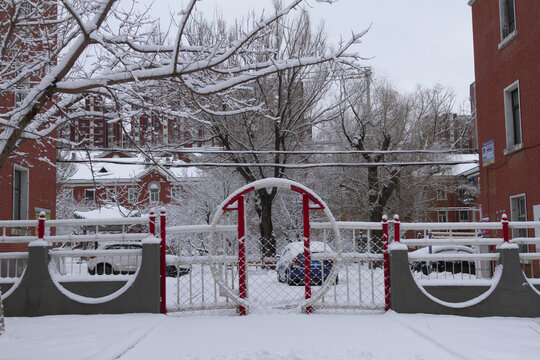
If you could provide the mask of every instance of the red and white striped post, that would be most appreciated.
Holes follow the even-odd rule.
[[[239,296],[242,300],[247,298],[247,281],[246,277],[247,273],[246,264],[245,232],[245,217],[244,200],[244,196],[238,196],[237,202],[238,216],[238,245],[239,249],[238,253],[239,279]],[[238,312],[240,316],[247,315],[247,310],[245,306],[238,306]]]
[[[311,298],[311,262],[310,239],[310,227],[309,220],[310,216],[309,211],[310,210],[309,205],[310,200],[308,195],[304,193],[302,196],[303,198],[303,218],[304,252],[304,271],[305,293],[305,299],[308,300]],[[312,313],[313,310],[311,306],[307,306],[304,311],[308,314]],[[324,277],[324,273],[322,276]]]
[[[400,242],[400,220],[398,215],[396,213],[394,216],[394,241],[399,242]]]
[[[160,305],[160,311],[163,315],[167,313],[166,304],[166,253],[165,255],[166,247],[166,214],[165,210],[160,210],[160,233],[161,237],[160,256],[160,296],[161,300]],[[154,230],[155,233],[155,227]]]
[[[390,278],[389,259],[388,244],[389,240],[388,231],[388,226],[387,217],[385,214],[382,218],[383,243],[383,263],[384,275],[385,297],[385,311],[390,310]]]
[[[156,216],[154,211],[152,210],[149,215],[149,233],[155,236],[156,234],[155,228],[156,222]]]
[[[45,219],[46,221],[45,212],[43,211],[41,211],[39,216],[38,223],[38,239],[43,240],[45,235]]]
[[[509,241],[509,227],[508,218],[506,214],[503,214],[501,218],[503,233],[503,238],[505,243],[508,243]]]

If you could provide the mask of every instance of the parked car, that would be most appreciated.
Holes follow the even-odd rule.
[[[132,274],[136,272],[141,260],[141,255],[97,255],[95,256],[90,256],[87,262],[88,273],[92,275],[97,274]],[[166,254],[166,276],[171,277],[182,276],[187,274],[191,271],[189,267],[176,265],[177,259],[175,255]],[[100,244],[96,250],[142,250],[142,244],[138,242],[117,242],[113,243]]]
[[[411,270],[415,272],[421,272],[426,275],[430,274],[432,272],[447,272],[458,273],[475,274],[475,261],[449,260],[438,260],[436,261],[416,261],[410,263]],[[424,247],[414,251],[410,252],[410,254],[419,255],[430,254],[473,254],[476,252],[471,247],[458,245],[437,245],[435,246],[431,246],[431,253],[430,251],[430,247]]]
[[[289,285],[304,285],[304,241],[290,243],[286,246],[280,256],[276,266],[277,276],[279,282],[283,282]],[[335,256],[335,253],[329,245],[323,242],[311,241],[310,246],[311,254],[327,254],[329,258],[321,260],[312,260],[310,264],[311,268],[311,285],[321,285],[326,280],[333,268],[334,263],[331,258]],[[338,278],[336,277],[335,283],[337,284]]]

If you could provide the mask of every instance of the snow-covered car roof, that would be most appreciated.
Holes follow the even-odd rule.
[[[328,243],[316,241],[310,241],[310,249],[312,253],[325,252],[333,253],[334,251],[330,246]],[[304,242],[302,241],[298,241],[300,242],[295,242],[287,244],[285,248],[286,249],[296,253],[303,253],[304,249]]]

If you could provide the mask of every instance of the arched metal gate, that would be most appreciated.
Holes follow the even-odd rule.
[[[190,311],[235,309],[241,315],[253,312],[301,311],[309,313],[316,309],[339,309],[384,310],[388,295],[388,288],[385,295],[385,266],[387,262],[382,248],[387,242],[387,226],[382,223],[349,223],[344,229],[335,219],[325,202],[310,189],[294,181],[270,178],[257,181],[239,189],[224,200],[217,210],[210,226],[172,227],[167,228],[167,236],[192,232],[210,233],[204,240],[205,246],[204,252],[181,257],[177,265],[179,269],[186,269],[183,276],[167,280],[167,307],[169,311]],[[246,235],[246,196],[255,190],[275,187],[289,190],[300,195],[302,219],[302,239],[298,241],[278,241],[278,258],[270,259],[261,255],[259,238]],[[325,221],[314,222],[314,217]],[[375,239],[379,231],[381,238]]]

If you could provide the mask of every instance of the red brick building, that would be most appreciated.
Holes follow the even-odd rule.
[[[475,81],[473,97],[476,101],[476,112],[478,128],[478,145],[481,150],[480,179],[481,194],[480,198],[484,219],[497,222],[503,213],[507,213],[512,221],[540,221],[540,41],[540,0],[469,0],[472,11],[475,66]],[[534,236],[533,232],[515,231],[513,236]],[[534,246],[530,245],[529,251],[534,251]]]
[[[64,179],[58,180],[63,200],[71,201],[82,206],[93,208],[97,202],[103,203],[112,202],[117,203],[129,209],[144,209],[181,200],[184,187],[193,181],[197,181],[202,174],[199,168],[191,167],[180,167],[176,165],[186,165],[187,163],[168,154],[153,158],[159,165],[144,165],[154,161],[146,160],[143,155],[119,151],[108,151],[104,152],[94,151],[72,151],[69,157],[74,160],[81,160],[85,162],[74,163],[68,171],[69,175]],[[91,161],[86,157],[91,154]]]
[[[35,219],[40,211],[45,211],[48,217],[55,218],[56,196],[56,151],[54,143],[44,139],[40,141],[26,141],[19,145],[0,169],[0,220],[12,220]],[[9,28],[9,22],[7,27],[2,27],[3,35],[7,34],[9,30],[13,30],[7,40],[9,44],[2,60],[7,60],[13,67],[5,69],[5,73],[20,72],[24,69],[26,59],[25,54],[35,55],[46,51],[51,44],[46,42],[44,34],[48,25],[34,26],[30,32],[23,32],[26,37],[22,37],[20,32]],[[4,119],[10,119],[10,112],[20,106],[31,88],[39,83],[47,67],[45,66],[40,70],[33,70],[31,74],[22,79],[14,86],[5,91],[0,92],[0,113]],[[37,17],[46,20],[54,20],[57,16],[55,4],[50,4],[38,9],[38,2],[30,3],[15,2],[16,7],[4,7],[5,12],[0,12],[0,21],[13,15],[16,9],[20,20],[33,20]],[[22,251],[26,250],[26,244],[0,244],[0,251]],[[26,235],[27,229],[8,229],[7,235]],[[13,61],[14,53],[17,61]],[[8,76],[7,80],[14,80]],[[0,126],[0,133],[4,130]]]

